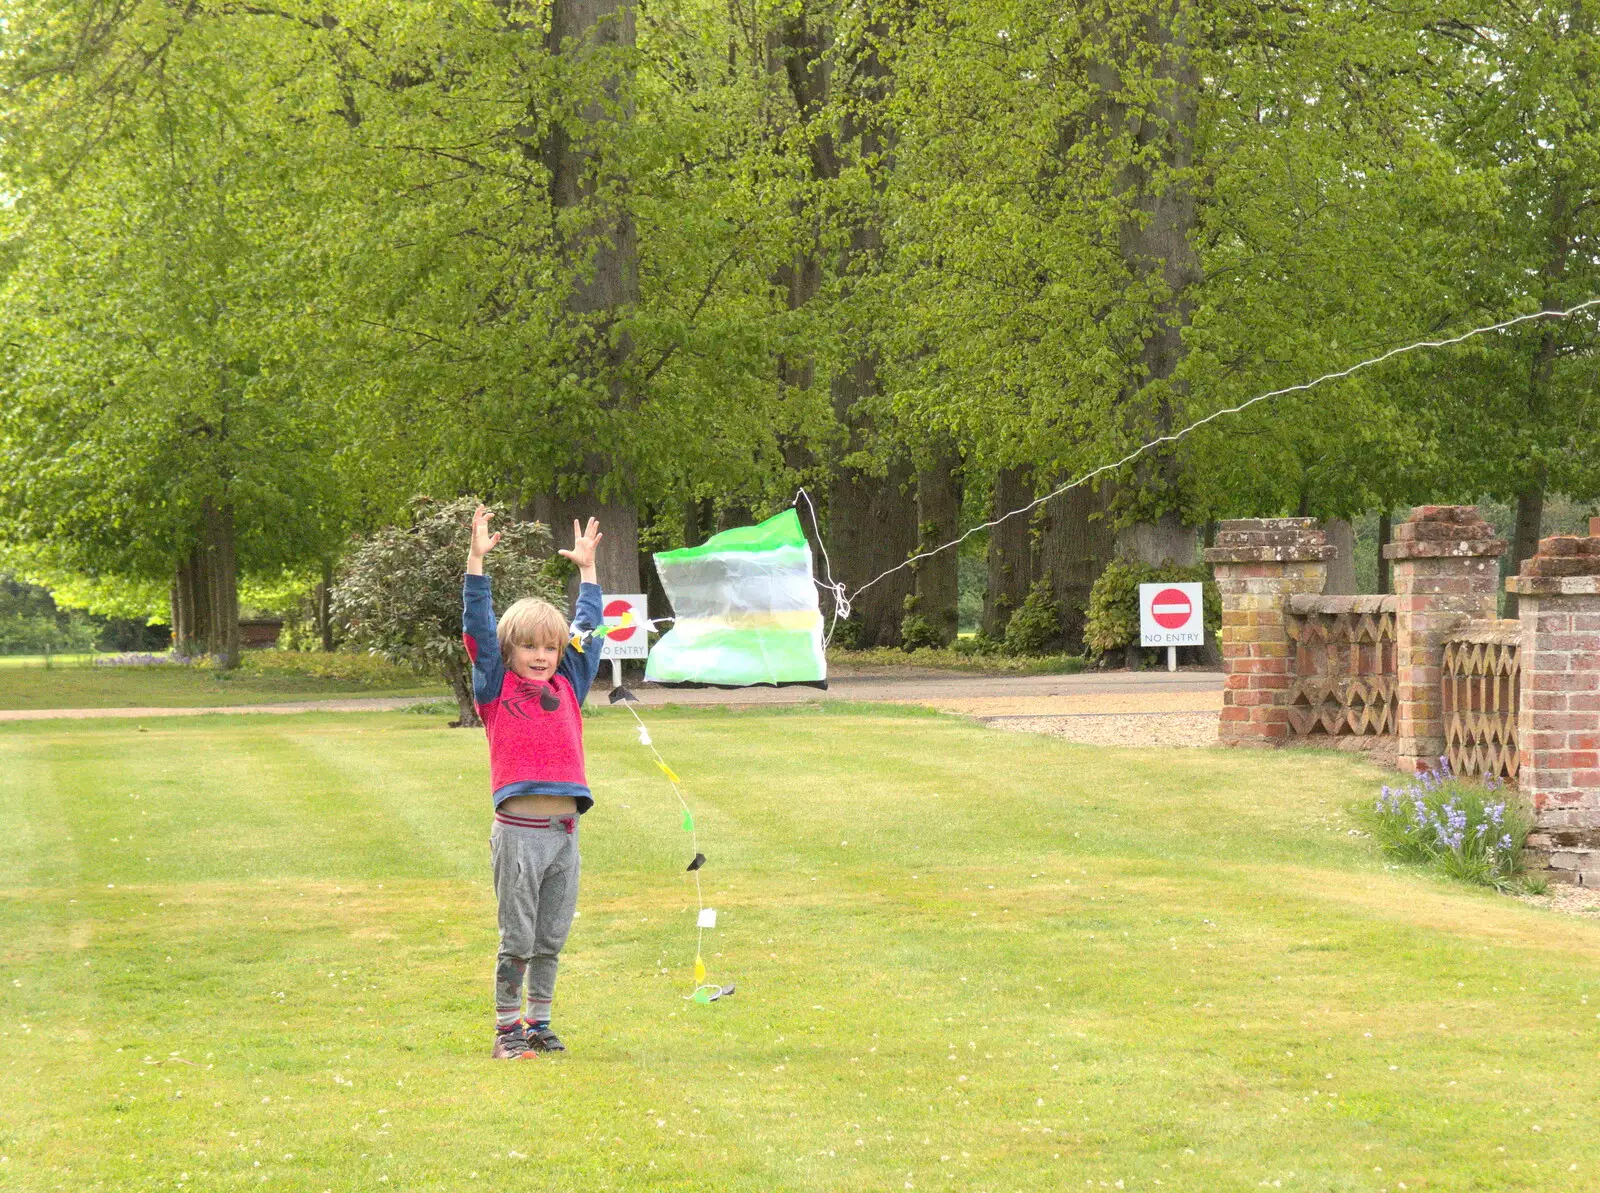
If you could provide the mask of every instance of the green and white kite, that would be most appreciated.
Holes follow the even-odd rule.
[[[667,685],[731,687],[804,684],[826,688],[823,624],[810,547],[793,507],[754,526],[736,528],[718,534],[699,546],[655,554],[656,569],[676,619],[654,646],[647,662],[646,681]]]

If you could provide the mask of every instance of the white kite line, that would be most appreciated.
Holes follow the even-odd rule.
[[[1262,393],[1235,406],[1219,409],[1179,430],[1147,442],[1113,463],[1103,465],[1014,510],[972,527],[956,539],[911,556],[904,561],[882,572],[848,594],[844,584],[833,580],[825,548],[823,552],[826,582],[818,581],[818,586],[835,595],[834,625],[841,616],[848,618],[852,602],[868,589],[886,577],[917,562],[959,545],[978,531],[991,528],[1020,514],[1027,513],[1060,495],[1104,473],[1118,469],[1158,446],[1179,441],[1198,428],[1226,415],[1236,414],[1266,399],[1311,389],[1328,381],[1344,378],[1396,356],[1422,349],[1451,346],[1480,335],[1501,330],[1532,320],[1565,318],[1600,304],[1599,296],[1563,310],[1541,310],[1475,329],[1445,339],[1420,341],[1395,348],[1341,370],[1325,374],[1310,381]],[[809,508],[810,498],[803,488],[796,494],[796,503],[803,495]],[[812,521],[816,527],[816,513],[812,507]],[[818,544],[822,537],[818,526]]]

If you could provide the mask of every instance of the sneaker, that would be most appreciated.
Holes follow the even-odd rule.
[[[497,1030],[495,1042],[491,1055],[491,1059],[517,1059],[527,1056],[531,1050],[527,1036],[522,1028],[518,1027],[512,1030],[503,1032]]]
[[[567,1050],[560,1039],[548,1026],[535,1028],[530,1026],[527,1030],[525,1047],[531,1052],[563,1052]]]

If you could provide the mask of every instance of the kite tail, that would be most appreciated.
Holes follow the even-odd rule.
[[[718,983],[706,983],[706,968],[703,957],[704,934],[707,927],[714,926],[715,911],[705,907],[700,875],[705,858],[699,849],[696,824],[691,810],[683,796],[680,787],[681,780],[655,747],[646,725],[630,702],[623,703],[637,723],[640,743],[649,749],[657,765],[668,781],[681,809],[680,827],[690,834],[693,859],[688,867],[694,878],[697,906],[697,935],[694,963],[695,988],[684,999],[702,1003],[712,1002],[711,992],[723,989]]]

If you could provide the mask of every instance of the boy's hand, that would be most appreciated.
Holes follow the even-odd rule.
[[[570,549],[562,549],[558,553],[572,562],[580,569],[580,580],[593,584],[596,580],[595,559],[596,548],[603,536],[599,529],[598,519],[590,517],[586,528],[581,529],[578,520],[574,519],[574,546]]]
[[[487,525],[494,515],[484,506],[480,504],[476,508],[473,519],[467,571],[474,574],[481,574],[483,556],[499,543],[501,536],[498,532],[491,534]]]

